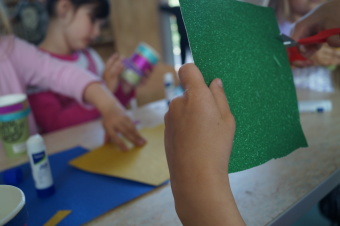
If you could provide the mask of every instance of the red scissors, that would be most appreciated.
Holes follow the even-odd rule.
[[[322,31],[315,35],[305,38],[301,39],[298,41],[293,40],[293,39],[288,36],[281,34],[281,38],[283,41],[283,43],[287,48],[289,60],[291,64],[295,61],[303,61],[307,60],[300,52],[298,49],[298,45],[320,44],[326,42],[328,37],[335,35],[340,35],[340,28],[333,28],[335,29],[330,29]]]

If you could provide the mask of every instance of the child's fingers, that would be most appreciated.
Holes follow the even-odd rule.
[[[116,53],[112,55],[107,61],[105,65],[107,66],[105,67],[111,67],[111,65],[115,63],[119,58],[118,53],[117,55]]]
[[[124,132],[124,134],[122,133],[126,139],[127,139],[135,145],[138,146],[142,146],[146,143],[144,139],[140,136],[139,135],[136,131],[134,132],[130,131],[128,132]]]
[[[118,146],[121,150],[126,151],[128,150],[128,148],[119,136],[117,132],[116,132],[114,128],[110,128],[108,132],[110,136],[112,142]]]
[[[125,122],[121,128],[120,132],[130,141],[134,143],[135,145],[140,146],[144,145],[145,144],[145,140],[143,138],[139,133],[133,123],[131,123]]]
[[[116,59],[113,63],[109,64],[106,65],[106,69],[107,73],[109,79],[116,79],[122,72],[124,68],[124,66],[122,62],[123,61],[117,60]]]
[[[179,70],[179,77],[182,87],[186,90],[190,88],[196,87],[198,88],[203,86],[207,87],[205,83],[202,75],[198,68],[192,63],[190,63],[182,66]]]
[[[111,55],[108,61],[109,62],[113,62],[119,59],[121,57],[116,53],[115,53]]]
[[[320,44],[312,44],[308,45],[300,45],[299,48],[300,53],[306,58],[309,58],[316,52],[320,49],[322,45]]]
[[[120,75],[122,72],[124,68],[124,66],[122,62],[123,61],[118,60],[120,61],[116,61],[113,65],[113,73],[116,75]]]
[[[211,83],[209,87],[209,88],[218,107],[222,115],[229,114],[230,112],[229,104],[228,103],[227,98],[224,91],[223,86],[221,79],[214,79]]]

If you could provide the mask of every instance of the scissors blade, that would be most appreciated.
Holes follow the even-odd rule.
[[[299,45],[299,43],[290,37],[282,33],[281,32],[280,36],[283,43],[286,48],[293,47]]]

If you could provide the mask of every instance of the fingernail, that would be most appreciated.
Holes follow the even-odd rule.
[[[223,85],[222,80],[218,78],[217,80],[217,84],[221,87],[223,87]]]
[[[302,53],[305,53],[307,50],[305,46],[304,45],[300,45],[299,47],[299,51]]]
[[[145,140],[141,139],[139,140],[138,141],[139,146],[140,145],[144,145],[145,144]]]

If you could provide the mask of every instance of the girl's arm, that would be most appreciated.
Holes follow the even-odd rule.
[[[9,57],[12,62],[19,77],[26,86],[36,86],[49,89],[53,91],[69,97],[75,98],[80,104],[86,104],[84,101],[83,96],[85,89],[88,85],[94,82],[100,82],[100,79],[89,72],[76,66],[71,63],[63,62],[53,58],[47,54],[40,51],[34,46],[26,42],[13,37],[13,41],[9,41],[10,45],[12,45]]]
[[[136,145],[142,145],[145,141],[138,133],[132,121],[126,114],[123,107],[119,103],[106,88],[99,83],[99,78],[80,68],[69,63],[61,62],[52,58],[47,54],[40,52],[33,46],[25,42],[15,38],[12,43],[13,45],[9,58],[15,66],[16,73],[21,77],[23,84],[27,85],[37,86],[50,89],[55,92],[74,98],[80,103],[84,104],[89,103],[95,106],[99,111],[103,117],[103,124],[106,131],[112,139],[121,149],[126,150],[127,148],[121,140],[118,134],[121,134]]]

